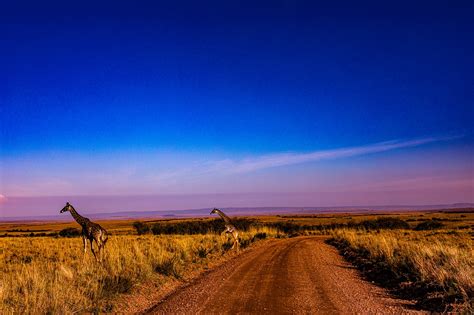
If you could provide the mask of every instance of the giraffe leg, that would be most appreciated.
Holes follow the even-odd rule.
[[[103,252],[103,256],[105,260],[106,257],[106,253],[105,248],[107,241],[107,239],[103,240],[102,239],[102,244],[101,249]]]
[[[83,257],[85,258],[86,253],[87,251],[87,247],[86,238],[83,234],[82,238],[83,242],[84,253]]]
[[[240,243],[239,245],[238,233],[232,233],[232,235],[234,239],[234,244],[232,248],[236,247],[237,249],[238,252],[240,245],[239,247]]]
[[[226,232],[227,234],[231,234],[230,235],[233,240],[233,246],[232,244],[231,250],[235,248],[236,245],[234,233],[228,230]]]
[[[98,242],[99,248],[99,255],[101,258],[102,259],[100,260],[105,259],[105,246],[107,241],[107,237],[104,231],[101,231],[100,235],[97,241],[100,241]]]
[[[99,252],[99,260],[101,261],[103,260],[105,256],[104,257],[105,253],[104,250],[105,244],[101,239],[100,242],[96,243],[98,244]]]
[[[91,238],[90,243],[91,250],[96,260],[97,260],[97,257],[93,247],[93,238],[92,240]]]
[[[102,261],[103,251],[103,244],[101,240],[100,239],[96,239],[96,242],[98,250],[98,260],[101,261]]]
[[[102,261],[104,257],[104,252],[103,250],[104,244],[100,244],[102,245],[99,245],[99,260]]]

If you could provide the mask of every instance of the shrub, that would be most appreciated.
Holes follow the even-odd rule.
[[[415,228],[415,230],[421,231],[422,230],[431,230],[443,228],[445,225],[438,220],[430,220],[418,224]]]
[[[408,229],[410,228],[409,224],[405,221],[397,218],[389,217],[384,218],[380,218],[372,220],[367,220],[360,222],[351,221],[346,224],[342,223],[319,224],[315,225],[302,225],[290,222],[279,222],[267,224],[267,226],[278,229],[280,231],[291,236],[292,237],[300,235],[304,231],[316,231],[333,230],[343,228],[354,228],[358,229],[362,228],[367,230],[390,229]]]
[[[409,224],[405,221],[398,218],[388,217],[381,217],[383,218],[378,218],[374,220],[365,220],[359,223],[349,223],[348,226],[349,227],[363,228],[367,230],[388,229],[408,229],[410,228]]]
[[[133,223],[133,226],[136,230],[138,235],[141,235],[146,234],[150,232],[150,228],[148,224],[145,223],[140,221],[137,221]]]
[[[124,276],[119,275],[119,276],[115,275],[113,276],[106,276],[102,279],[98,280],[102,288],[102,293],[106,296],[115,294],[120,293],[125,293],[129,292],[132,287],[132,281],[128,278]]]
[[[295,236],[304,231],[308,231],[309,230],[313,231],[315,230],[319,231],[329,229],[333,229],[346,226],[343,224],[334,223],[325,225],[320,224],[314,225],[302,225],[290,222],[278,222],[274,223],[267,224],[268,227],[276,229],[286,234]]]
[[[224,222],[220,219],[212,219],[214,220],[209,220],[174,222],[159,222],[152,225],[151,230],[153,234],[157,235],[182,234],[193,235],[197,234],[220,233],[226,228]],[[248,231],[253,224],[254,226],[255,220],[248,219],[243,218],[232,220],[232,224],[240,231]]]
[[[209,232],[216,232],[224,228],[224,223],[219,224],[216,219],[212,221],[203,222],[197,221],[173,222],[174,223],[162,222],[156,223],[152,226],[151,230],[153,234],[157,235],[161,235],[163,234],[167,235],[172,234],[186,234],[190,235],[197,234],[205,234]]]
[[[179,270],[179,263],[180,265],[179,256],[175,255],[164,259],[161,263],[157,263],[154,268],[155,272],[168,276],[172,276],[176,278],[180,278],[181,274]]]
[[[206,258],[208,255],[209,254],[209,250],[206,248],[202,246],[200,246],[197,250],[196,252],[199,258]]]
[[[64,237],[77,237],[81,235],[81,231],[75,228],[64,228],[66,229],[62,229],[59,233],[59,236]]]
[[[277,223],[269,224],[269,226],[275,228],[284,233],[287,234],[295,233],[301,231],[303,228],[303,226],[294,223],[288,222],[275,222]]]
[[[267,238],[267,234],[264,232],[258,232],[260,233],[256,233],[253,238],[254,240],[258,240],[265,239]]]

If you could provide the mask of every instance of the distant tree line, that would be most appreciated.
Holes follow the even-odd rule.
[[[248,231],[250,227],[265,226],[274,228],[288,235],[297,234],[306,231],[314,231],[331,230],[343,228],[371,230],[396,229],[411,229],[410,225],[404,220],[392,217],[383,217],[379,218],[357,222],[353,220],[346,223],[339,223],[304,225],[291,222],[284,222],[264,223],[254,219],[242,218],[233,219],[232,222],[240,231]],[[150,224],[139,221],[134,222],[133,226],[139,235],[151,233],[155,235],[168,234],[196,234],[221,233],[224,229],[224,222],[218,218],[211,220],[202,220],[174,222],[159,222]],[[430,220],[418,224],[412,229],[417,230],[425,230],[438,229],[444,227],[444,224],[436,220]]]
[[[278,229],[283,232],[288,234],[314,230],[331,230],[345,228],[371,230],[398,229],[411,229],[410,225],[404,220],[392,217],[382,217],[375,219],[365,220],[358,222],[354,221],[350,221],[347,223],[335,223],[311,225],[302,225],[290,222],[279,222],[268,224],[267,225]],[[438,220],[428,220],[416,225],[413,229],[418,231],[439,229],[446,226]]]
[[[158,222],[150,224],[139,221],[134,222],[133,226],[139,235],[150,233],[155,235],[178,234],[186,234],[190,235],[197,234],[220,233],[226,228],[223,221],[219,219],[213,219],[211,220],[198,220],[192,221],[170,222]],[[239,231],[248,231],[250,227],[259,224],[256,220],[243,218],[233,219],[232,223]]]
[[[305,231],[315,231],[332,230],[342,228],[373,230],[392,229],[411,229],[410,225],[404,220],[392,217],[381,217],[376,219],[366,220],[358,222],[354,221],[350,221],[346,223],[339,223],[304,225],[291,222],[284,222],[264,223],[256,219],[242,218],[237,218],[232,220],[232,224],[236,226],[239,231],[247,231],[252,227],[265,226],[274,228],[288,235],[296,235]],[[224,222],[220,219],[179,221],[166,221],[151,223],[137,221],[132,224],[138,235],[149,234],[159,235],[176,234],[185,234],[189,235],[213,233],[220,233],[225,229]],[[57,232],[31,232],[27,234],[17,235],[6,233],[0,236],[1,237],[78,237],[82,234],[79,229],[70,227]],[[412,228],[417,231],[441,229],[446,226],[438,219],[432,219],[421,222]],[[6,232],[29,232],[28,230],[10,230]]]
[[[5,233],[0,235],[0,237],[57,237],[59,233],[55,232],[46,233],[44,232],[40,232],[34,233],[36,232],[31,232],[27,234],[13,234]]]
[[[63,229],[59,232],[59,236],[64,237],[77,237],[81,235],[81,231],[78,229],[70,227],[71,228],[67,228]]]

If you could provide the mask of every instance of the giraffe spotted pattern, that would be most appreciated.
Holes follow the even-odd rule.
[[[77,223],[82,227],[82,237],[84,249],[84,255],[87,251],[87,240],[89,240],[91,250],[96,260],[101,260],[101,256],[103,255],[103,251],[106,243],[108,239],[107,231],[98,224],[91,221],[87,218],[80,215],[68,201],[65,207],[61,209],[60,213],[69,212]],[[98,254],[96,255],[93,245],[94,240],[98,248]]]

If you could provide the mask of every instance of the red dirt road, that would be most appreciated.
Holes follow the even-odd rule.
[[[361,279],[356,270],[349,264],[344,261],[334,248],[324,243],[324,237],[304,237],[281,240],[273,240],[255,249],[248,251],[199,278],[170,295],[152,309],[150,313],[163,314],[221,314],[230,313],[307,314],[397,314],[418,313],[409,308],[411,304],[406,301],[390,298],[384,290]]]

